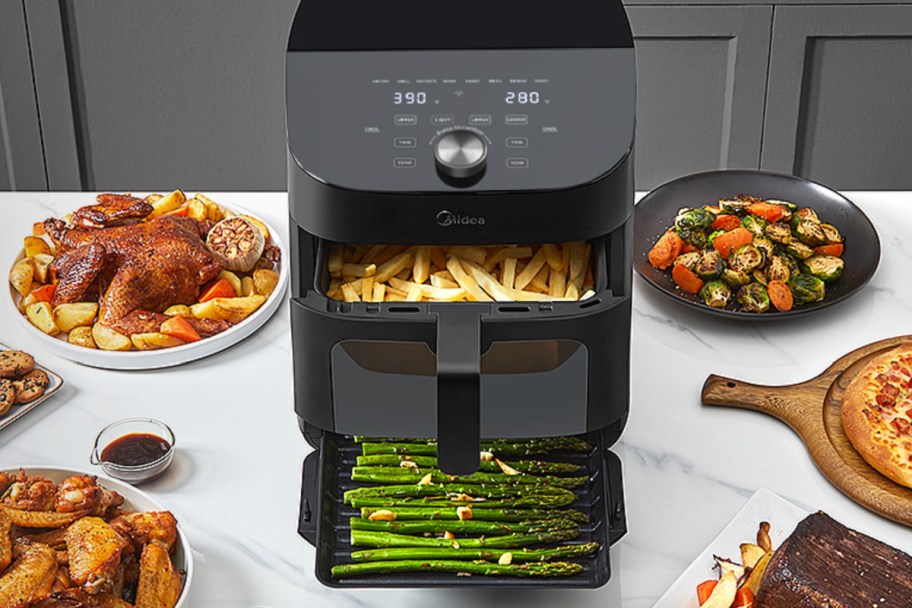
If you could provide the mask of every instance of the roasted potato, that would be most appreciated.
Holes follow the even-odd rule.
[[[256,293],[254,279],[250,276],[244,276],[241,281],[242,288],[241,289],[241,295],[245,297],[249,296]]]
[[[80,303],[72,303],[59,305],[53,309],[53,316],[57,326],[62,332],[69,332],[77,327],[92,326],[98,311],[98,303],[82,302]]]
[[[253,278],[255,293],[261,295],[268,297],[273,292],[277,285],[280,276],[273,270],[261,269],[253,272]]]
[[[743,543],[740,547],[742,562],[744,566],[752,568],[759,562],[761,558],[765,555],[766,551],[758,545],[749,543]]]
[[[193,317],[200,319],[222,320],[222,318],[215,309],[214,304],[214,300],[208,300],[210,301],[194,304],[190,308]]]
[[[177,209],[186,202],[186,198],[183,192],[179,190],[176,190],[171,193],[155,201],[149,201],[153,208],[153,212],[146,218],[150,220]]]
[[[35,236],[26,236],[24,239],[24,248],[26,257],[31,258],[41,254],[52,254],[52,250],[49,244],[42,238]]]
[[[229,298],[216,298],[212,300],[213,308],[220,318],[231,323],[238,323],[242,321],[255,311],[266,301],[266,297],[259,294],[255,294],[247,297]]]
[[[92,330],[92,336],[97,347],[103,350],[110,351],[128,351],[132,349],[132,343],[130,338],[119,333],[112,329],[98,323],[94,323]]]
[[[97,346],[93,337],[93,328],[89,326],[80,326],[72,329],[67,336],[67,341],[71,344],[82,347],[95,349]]]
[[[751,589],[752,593],[756,594],[759,588],[761,580],[770,561],[774,555],[774,551],[767,551],[760,559],[752,569],[747,581],[743,584]]]
[[[35,273],[35,268],[34,261],[28,258],[25,258],[15,263],[10,272],[10,282],[14,288],[22,297],[26,297],[31,291]]]
[[[27,308],[38,301],[36,297],[33,293],[29,293],[29,294],[20,300],[18,307],[20,313],[24,315],[26,312]]]
[[[228,270],[222,270],[219,276],[220,278],[224,278],[226,280],[231,284],[234,289],[237,296],[242,296],[242,281],[235,273]]]
[[[50,282],[50,278],[48,270],[49,265],[53,262],[54,258],[51,254],[38,254],[31,258],[33,260],[35,272],[34,279],[43,284],[47,284]]]
[[[143,351],[174,347],[185,343],[181,340],[162,333],[155,332],[151,333],[134,334],[130,338],[133,345],[139,350]]]
[[[208,219],[209,212],[207,206],[201,201],[195,198],[194,198],[187,202],[188,210],[188,216],[201,221]]]
[[[190,317],[194,316],[192,312],[190,307],[185,305],[173,305],[165,310],[164,314],[168,316],[173,316]]]
[[[209,221],[216,222],[220,221],[226,217],[224,213],[219,205],[207,197],[200,193],[196,193],[194,197],[205,205],[207,209],[207,218]]]
[[[27,307],[26,311],[26,315],[30,323],[45,333],[52,336],[59,334],[61,330],[56,324],[51,306],[48,302],[37,302]]]

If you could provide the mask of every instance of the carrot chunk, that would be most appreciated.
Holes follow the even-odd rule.
[[[677,286],[686,292],[694,294],[698,293],[702,287],[704,283],[700,278],[683,264],[676,264],[672,271],[672,277]]]
[[[733,230],[721,235],[715,237],[713,241],[713,246],[723,258],[727,258],[733,250],[744,245],[752,242],[753,238],[753,234],[745,228],[739,226]]]
[[[669,267],[680,254],[683,246],[683,241],[673,230],[669,230],[659,239],[649,253],[648,258],[651,265],[658,269],[663,270]]]
[[[787,284],[782,281],[774,280],[767,283],[767,291],[772,305],[779,311],[784,312],[792,309],[794,305],[793,295]]]
[[[728,231],[733,230],[739,226],[740,226],[741,222],[740,218],[734,215],[718,215],[715,220],[710,226],[710,229],[715,230],[721,230]]]
[[[775,204],[760,202],[751,204],[747,207],[747,211],[751,214],[764,219],[771,223],[774,223],[780,219],[784,213],[782,206]]]

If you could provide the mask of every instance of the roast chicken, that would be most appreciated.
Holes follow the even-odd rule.
[[[52,305],[83,301],[99,300],[99,323],[127,335],[157,331],[165,318],[161,313],[171,305],[196,303],[201,286],[216,278],[222,269],[206,247],[205,237],[210,225],[188,217],[162,216],[143,222],[153,208],[143,200],[126,195],[102,194],[97,197],[97,205],[80,208],[73,214],[70,225],[59,219],[47,219],[43,226],[57,248],[57,256],[48,269],[56,286]],[[206,337],[225,330],[230,326],[227,322],[207,319],[188,319],[202,337]]]

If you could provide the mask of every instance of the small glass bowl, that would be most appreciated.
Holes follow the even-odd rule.
[[[120,420],[110,424],[101,430],[96,439],[89,461],[94,465],[100,466],[107,475],[131,483],[137,483],[151,479],[163,473],[171,463],[174,455],[175,438],[171,429],[161,421],[149,418],[135,417]],[[157,436],[166,441],[170,446],[167,452],[152,462],[134,466],[123,465],[100,459],[102,452],[110,444],[121,437],[132,434],[148,434]]]

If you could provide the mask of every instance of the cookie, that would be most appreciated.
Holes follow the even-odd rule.
[[[13,382],[16,392],[16,403],[21,404],[29,403],[34,400],[43,395],[50,383],[50,379],[46,373],[40,369],[36,369],[31,372],[22,378]]]
[[[27,353],[15,350],[0,351],[0,378],[11,379],[19,378],[31,372],[35,366],[35,361],[33,357]]]
[[[16,400],[16,391],[12,380],[6,379],[0,379],[0,416],[4,416]]]

